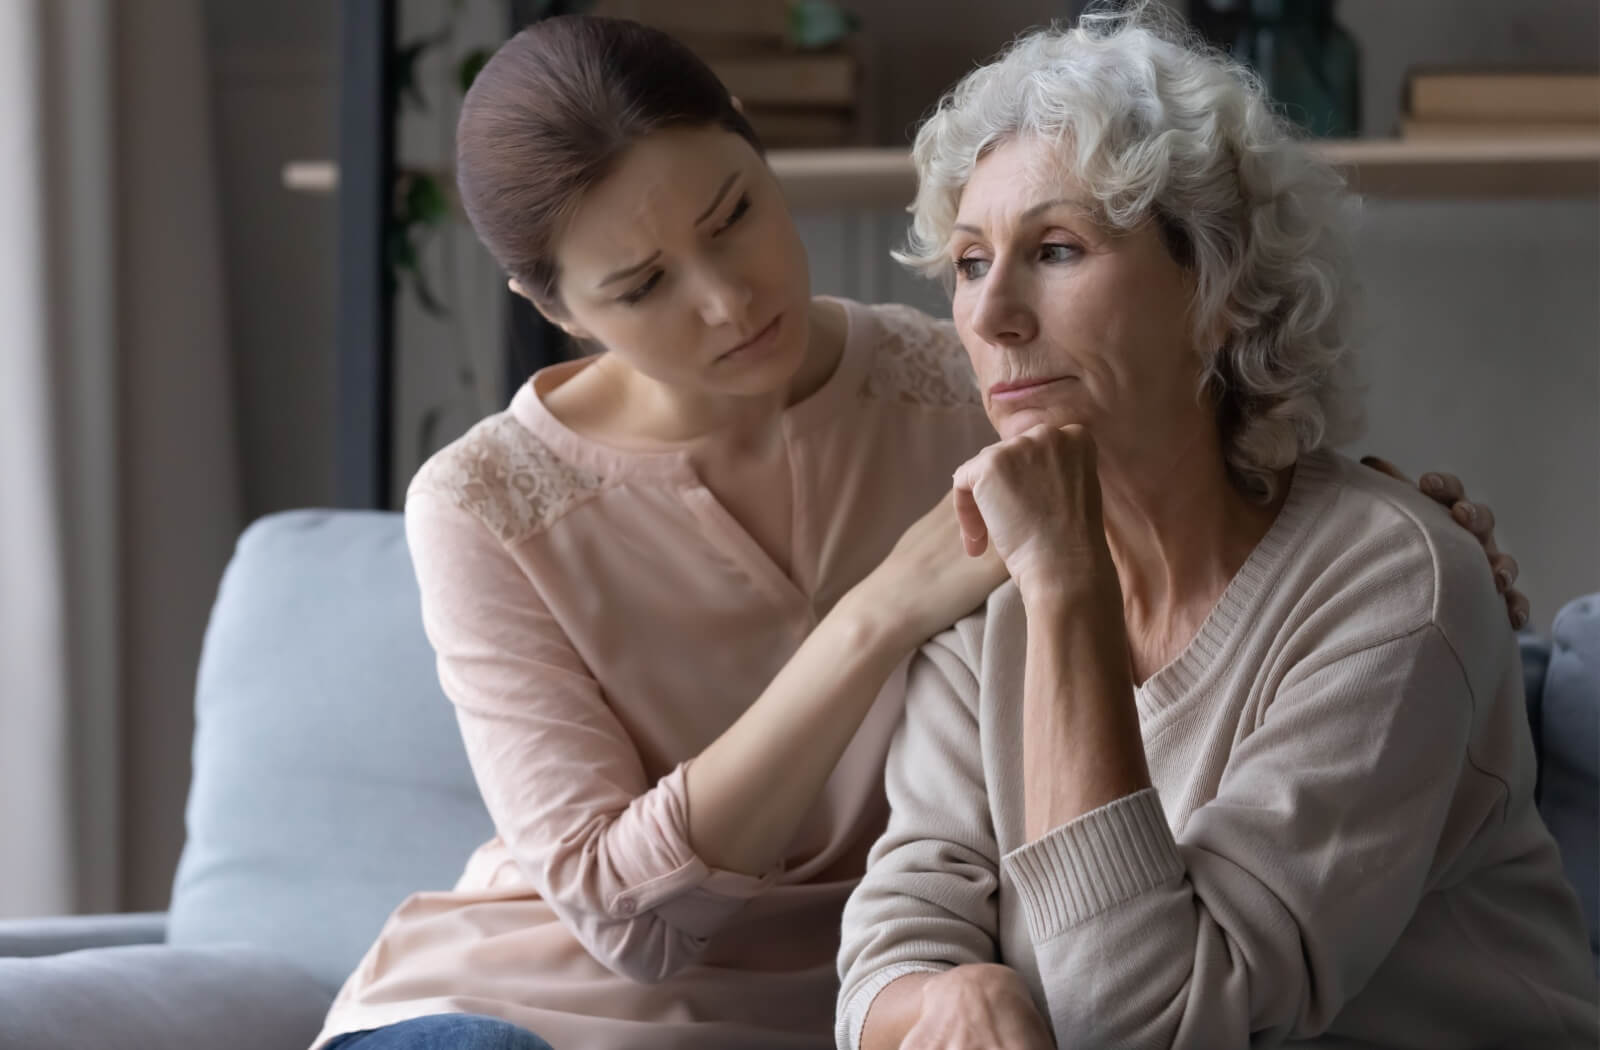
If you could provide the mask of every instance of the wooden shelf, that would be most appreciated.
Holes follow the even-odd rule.
[[[1356,191],[1374,198],[1418,199],[1433,198],[1576,198],[1600,196],[1600,136],[1545,139],[1417,141],[1390,139],[1328,141],[1317,144],[1324,155],[1344,172]]]
[[[1594,138],[1475,142],[1471,141],[1333,140],[1317,143],[1315,148],[1344,173],[1356,191],[1373,198],[1406,199],[1463,198],[1494,199],[1600,197],[1600,134]],[[794,209],[904,207],[914,195],[915,179],[909,155],[898,148],[853,150],[775,151],[768,156]]]
[[[1394,199],[1514,199],[1600,197],[1600,137],[1497,141],[1328,140],[1314,146],[1348,176],[1354,189],[1368,197]],[[910,203],[916,186],[909,152],[899,148],[770,151],[769,160],[795,210],[901,209]],[[283,169],[284,184],[294,190],[324,193],[337,189],[338,166],[330,162],[293,162]]]

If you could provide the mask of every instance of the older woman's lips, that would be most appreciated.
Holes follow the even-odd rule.
[[[996,384],[990,387],[988,393],[992,401],[1019,401],[1049,390],[1060,384],[1070,381],[1073,377],[1063,376],[1051,378]]]

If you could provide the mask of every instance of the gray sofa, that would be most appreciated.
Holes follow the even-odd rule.
[[[472,849],[491,835],[419,622],[417,594],[397,514],[300,511],[267,517],[245,531],[222,582],[206,636],[197,685],[197,725],[186,843],[167,913],[0,922],[0,1050],[166,1050],[225,1046],[232,1050],[298,1050],[312,1039],[336,988],[357,962],[392,908],[413,890],[451,886]],[[1555,622],[1554,643],[1523,639],[1531,717],[1543,749],[1541,802],[1575,884],[1583,888],[1591,945],[1597,941],[1597,761],[1600,757],[1600,595],[1568,605]]]

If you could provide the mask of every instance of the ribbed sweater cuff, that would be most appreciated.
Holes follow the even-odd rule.
[[[1156,791],[1148,788],[1093,810],[1006,855],[1003,861],[1018,892],[1034,944],[1041,944],[1073,926],[1182,875],[1185,869]]]
[[[836,1044],[839,1050],[858,1050],[866,1018],[875,999],[887,986],[900,978],[915,973],[941,973],[947,968],[925,963],[912,962],[892,964],[876,972],[854,990],[847,1001],[842,1004],[836,1015]]]

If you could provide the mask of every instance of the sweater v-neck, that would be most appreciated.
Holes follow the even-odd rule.
[[[1192,639],[1180,653],[1135,689],[1135,699],[1142,722],[1178,705],[1186,697],[1193,695],[1200,683],[1222,665],[1239,632],[1238,627],[1251,621],[1254,612],[1279,576],[1284,561],[1293,550],[1323,500],[1337,468],[1330,454],[1318,450],[1301,457],[1295,465],[1288,494],[1276,518],[1232,579]]]

